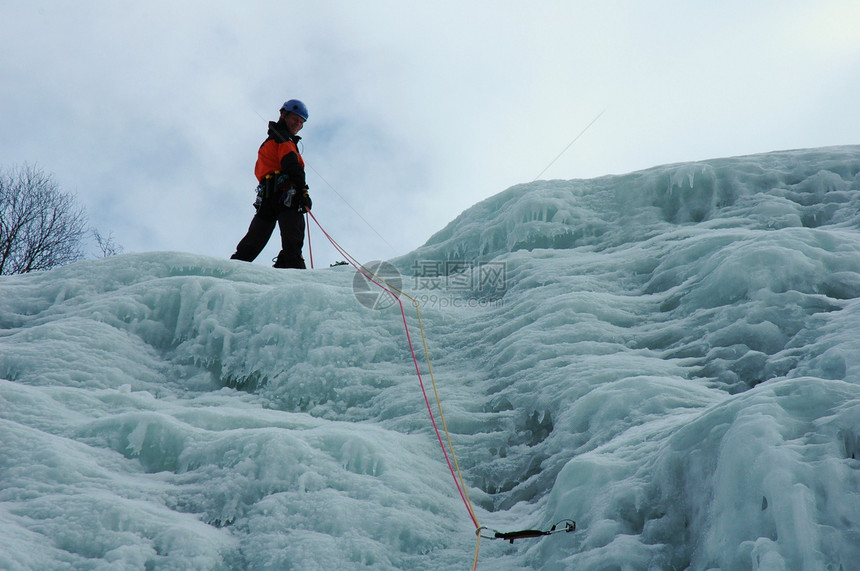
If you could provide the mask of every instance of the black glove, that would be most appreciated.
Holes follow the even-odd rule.
[[[299,207],[299,211],[303,213],[312,210],[312,201],[308,193],[309,188],[306,186],[298,192]]]

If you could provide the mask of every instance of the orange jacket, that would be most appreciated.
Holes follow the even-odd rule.
[[[261,183],[265,176],[277,172],[287,175],[292,186],[297,189],[306,187],[304,163],[296,144],[301,139],[296,135],[290,135],[281,121],[269,123],[268,137],[261,145],[258,152],[258,157],[255,167],[255,176]]]

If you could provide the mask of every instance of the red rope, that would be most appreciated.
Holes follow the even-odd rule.
[[[309,255],[310,265],[311,269],[314,269],[313,256],[312,252],[311,239],[310,227],[308,218],[309,210],[307,210],[305,218],[307,230],[307,240]]]
[[[388,288],[369,275],[364,269],[354,262],[352,257],[340,247],[321,225],[312,212],[308,211],[309,216],[313,219],[322,232],[340,254],[344,256],[350,264],[368,280],[389,294],[393,296],[399,305],[410,352],[432,425],[458,492],[474,524],[478,529],[479,525],[459,482],[445,446],[434,416],[429,398],[426,390],[409,330],[405,310],[402,302],[398,296]]]

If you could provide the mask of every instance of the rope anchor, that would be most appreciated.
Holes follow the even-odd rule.
[[[562,532],[570,533],[576,531],[576,524],[574,520],[566,519],[558,522],[552,526],[549,530],[524,530],[508,532],[500,532],[494,529],[484,526],[478,527],[475,532],[479,537],[487,539],[501,539],[506,540],[513,544],[514,540],[519,539],[532,538],[550,535]],[[483,535],[482,530],[492,531],[494,535]],[[564,527],[559,530],[558,526],[564,523]]]

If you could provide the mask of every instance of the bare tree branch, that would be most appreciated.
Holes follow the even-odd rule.
[[[109,257],[123,253],[124,249],[121,245],[117,244],[113,235],[113,232],[109,232],[107,236],[103,236],[98,229],[94,228],[91,231],[93,236],[97,243],[98,247],[101,252],[101,257]]]
[[[34,166],[26,166],[0,171],[0,276],[44,270],[83,259],[84,255],[82,246],[87,224],[86,212],[78,205],[74,196],[61,190],[52,177]]]

